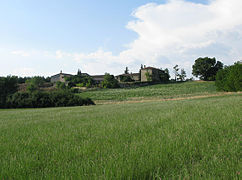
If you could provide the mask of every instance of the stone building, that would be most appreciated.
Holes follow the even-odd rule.
[[[104,81],[104,76],[106,75],[91,75],[90,77],[94,80],[95,84],[101,84],[102,81]]]
[[[136,82],[157,82],[161,81],[161,75],[165,73],[164,72],[163,70],[152,67],[146,67],[141,66],[139,73],[122,74],[117,76],[116,75],[116,79],[120,82],[122,82],[122,79],[125,77],[130,77],[130,79]]]
[[[140,82],[140,73],[132,73],[128,74],[122,74],[114,77],[120,82],[121,82],[123,78],[128,77],[130,77],[131,80],[136,82]]]
[[[143,68],[140,70],[141,82],[149,82],[147,81],[155,82],[159,82],[160,80],[160,78],[163,72],[162,70],[152,67],[146,67],[144,68]]]
[[[66,82],[65,79],[65,77],[69,77],[73,76],[70,74],[62,73],[62,71],[59,72],[61,73],[51,76],[51,82],[54,83],[58,82],[58,81],[62,82]]]

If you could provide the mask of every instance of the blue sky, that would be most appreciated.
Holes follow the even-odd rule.
[[[208,1],[204,0],[173,0],[169,1],[163,0],[76,0],[69,1],[65,0],[43,0],[39,1],[25,0],[0,0],[0,76],[4,76],[10,74],[24,76],[42,75],[47,76],[54,74],[62,70],[65,72],[75,73],[79,67],[84,71],[94,74],[101,74],[108,72],[115,74],[121,73],[126,65],[133,71],[137,71],[141,63],[153,66],[166,67],[170,68],[176,64],[183,65],[188,72],[191,71],[191,61],[185,59],[194,58],[203,55],[211,56],[220,54],[220,50],[231,52],[235,51],[233,55],[226,53],[222,55],[218,58],[224,58],[227,64],[232,63],[228,59],[229,55],[233,56],[231,58],[241,58],[241,54],[238,54],[236,47],[240,45],[240,41],[234,42],[233,47],[223,41],[232,41],[231,36],[235,39],[241,38],[241,23],[235,21],[233,24],[229,23],[224,28],[227,32],[218,30],[219,25],[210,30],[204,30],[204,36],[209,36],[215,33],[215,38],[210,42],[206,39],[195,34],[194,37],[199,42],[193,41],[188,44],[184,44],[179,34],[173,44],[181,43],[177,47],[179,56],[175,56],[174,48],[170,50],[169,44],[166,33],[178,28],[171,22],[180,21],[188,25],[180,28],[184,29],[191,25],[198,26],[197,21],[209,21],[205,14],[196,13],[196,9],[203,9],[210,13],[210,6],[225,6],[221,0]],[[218,10],[211,14],[216,22],[220,21],[220,18],[216,19],[221,10]],[[238,0],[231,0],[233,8],[240,5]],[[217,42],[219,32],[222,34],[223,42]],[[162,30],[156,36],[152,36],[158,29]],[[156,39],[160,39],[163,43],[155,42]],[[182,15],[185,14],[183,19],[177,20]],[[190,19],[192,15],[196,15],[194,19]],[[183,49],[188,46],[193,49]],[[168,28],[172,28],[167,31],[162,31]],[[152,5],[146,5],[150,3],[156,3]],[[171,37],[176,37],[176,33]],[[147,43],[147,48],[143,45]],[[228,34],[228,28],[231,32]],[[225,17],[224,21],[228,22]],[[206,48],[201,49],[204,45]]]

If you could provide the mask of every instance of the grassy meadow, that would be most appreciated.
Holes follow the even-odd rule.
[[[0,179],[128,179],[239,179],[241,170],[240,151],[241,119],[242,115],[241,111],[242,99],[240,94],[215,97],[175,101],[115,104],[111,104],[83,107],[32,109],[0,110]],[[154,90],[160,85],[156,85],[151,88],[152,92],[159,93]],[[149,91],[149,87],[143,87],[143,92]],[[195,91],[194,86],[186,94]],[[196,94],[203,90],[199,87]],[[165,95],[170,96],[167,90]],[[208,92],[213,92],[212,87]],[[104,92],[100,91],[104,98]],[[183,84],[176,84],[177,87]]]
[[[109,89],[102,89],[83,92],[81,94],[82,97],[89,97],[93,100],[100,102],[107,101],[123,101],[130,100],[153,99],[166,99],[182,97],[186,97],[204,95],[213,94],[217,93],[216,90],[215,83],[213,82],[195,81],[193,82],[176,83],[166,84],[160,84],[142,87],[134,88]]]

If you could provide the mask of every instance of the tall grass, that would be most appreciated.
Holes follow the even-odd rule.
[[[93,100],[113,100],[117,101],[138,99],[151,98],[162,98],[166,99],[167,98],[186,97],[191,96],[208,94],[212,94],[216,93],[216,88],[214,82],[183,82],[185,83],[161,84],[137,88],[133,88],[111,89],[104,89],[92,91],[89,91],[81,93],[82,98],[83,97],[89,97]]]
[[[100,105],[89,107],[58,108],[14,110],[0,110],[0,179],[64,179],[68,178],[79,179],[177,179],[239,179],[240,169],[240,157],[241,111],[241,95],[232,95],[230,96],[191,100],[110,105]]]

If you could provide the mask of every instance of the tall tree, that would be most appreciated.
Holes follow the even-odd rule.
[[[127,66],[124,72],[124,74],[129,74],[129,70]]]
[[[172,68],[175,70],[173,70],[175,77],[175,81],[177,81],[177,78],[179,74],[178,72],[179,70],[178,65],[176,65]]]
[[[180,74],[178,74],[178,79],[181,81],[185,81],[186,75],[186,73],[184,69],[181,69]]]
[[[82,70],[78,69],[77,75],[80,76],[82,75],[81,71]]]
[[[221,69],[223,68],[223,63],[219,62],[221,61],[216,61],[216,59],[215,58],[211,58],[207,57],[203,58],[199,57],[201,58],[196,59],[194,65],[191,67],[193,68],[192,73],[195,77],[199,77],[202,80],[208,81],[212,81],[215,80],[216,73]]]

